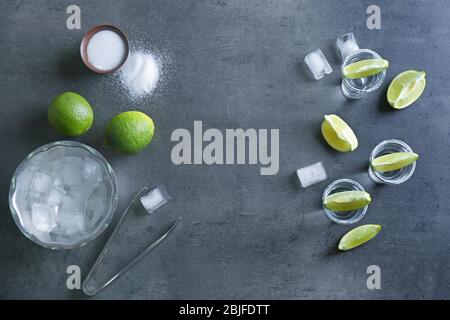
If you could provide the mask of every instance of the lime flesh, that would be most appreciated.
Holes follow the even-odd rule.
[[[395,77],[389,86],[387,93],[387,98],[389,103],[393,108],[398,109],[403,109],[409,106],[419,99],[423,92],[425,88],[426,84],[426,73],[424,72],[412,70],[409,70],[402,73]]]
[[[358,140],[352,129],[339,117],[335,115],[325,115],[321,127],[321,131],[324,138],[327,143],[333,148],[338,151],[343,152],[349,152],[355,150],[358,146]]]
[[[382,72],[388,68],[389,64],[388,60],[380,59],[367,59],[352,63],[343,68],[343,76],[349,79],[365,78]]]
[[[371,197],[369,193],[362,191],[345,191],[343,192],[338,192],[330,195],[325,198],[323,203],[324,207],[328,209],[336,212],[340,212],[356,210],[370,204],[371,200]]]
[[[376,158],[372,161],[371,165],[373,170],[380,172],[385,172],[394,171],[400,169],[409,165],[416,161],[419,157],[418,154],[411,152],[397,152],[395,153],[387,154]]]
[[[339,242],[338,249],[342,251],[347,251],[359,246],[367,242],[376,236],[381,230],[381,225],[374,225],[370,224],[368,225],[363,225],[356,228],[350,231],[343,236]]]

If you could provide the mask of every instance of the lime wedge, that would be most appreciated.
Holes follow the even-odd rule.
[[[371,197],[369,193],[362,191],[346,191],[342,192],[338,192],[330,195],[326,197],[323,204],[325,208],[337,212],[350,211],[358,209],[370,204],[371,200]]]
[[[419,158],[418,154],[411,152],[396,152],[394,153],[388,154],[375,158],[371,163],[373,170],[381,172],[387,172],[397,170],[407,166],[413,163]]]
[[[358,146],[358,140],[356,136],[350,127],[339,117],[335,115],[325,115],[322,124],[321,128],[322,134],[327,143],[333,148],[338,151],[343,152],[349,152],[355,150]]]
[[[343,68],[343,76],[349,79],[365,78],[382,72],[388,68],[389,64],[388,60],[380,59],[366,59],[352,63]]]
[[[399,74],[399,75],[395,77],[389,86],[387,93],[387,98],[389,103],[393,108],[398,109],[402,109],[407,107],[416,101],[422,94],[425,88],[426,84],[426,73],[424,72],[412,70],[408,70]]]
[[[338,249],[342,251],[347,251],[354,248],[359,246],[367,242],[373,238],[378,234],[381,229],[381,225],[362,225],[350,231],[343,236],[339,242]]]

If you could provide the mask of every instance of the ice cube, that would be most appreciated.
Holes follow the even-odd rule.
[[[65,156],[65,147],[61,146],[57,146],[49,150],[45,153],[46,159],[49,162],[57,161]]]
[[[80,195],[79,193],[73,193],[73,191],[69,191],[71,192],[66,193],[63,198],[60,205],[59,212],[66,211],[79,211],[84,213],[86,209],[86,202],[87,200],[84,195]]]
[[[90,198],[89,199],[87,203],[86,216],[89,221],[89,223],[91,226],[97,223],[100,218],[102,217],[106,207],[106,193],[104,196],[96,195],[95,195]]]
[[[73,156],[69,156],[62,158],[59,162],[59,173],[61,177],[63,184],[70,186],[75,185],[81,182],[82,177],[83,161],[81,158]]]
[[[22,210],[19,215],[19,217],[20,223],[25,230],[30,233],[32,233],[33,229],[32,214],[31,210]]]
[[[141,196],[140,200],[145,209],[150,213],[152,213],[157,209],[166,203],[171,199],[170,195],[167,192],[164,186],[161,185],[151,190],[147,193],[142,196]]]
[[[324,75],[329,74],[333,71],[324,54],[321,49],[317,49],[305,56],[305,62],[312,74],[316,80],[320,80]]]
[[[54,175],[52,173],[39,169],[34,175],[32,183],[31,182],[30,194],[35,197],[41,197],[47,195],[50,191],[54,183],[55,179]]]
[[[38,170],[38,169],[34,167],[29,165],[17,176],[16,183],[16,189],[25,190],[29,190],[30,187],[33,181],[34,176]]]
[[[316,163],[302,168],[301,168],[297,170],[297,175],[301,185],[304,188],[325,180],[327,179],[327,175],[324,167],[321,161]]]
[[[84,213],[80,211],[64,211],[59,214],[57,218],[57,228],[56,233],[68,235],[85,231],[85,222]]]
[[[45,232],[49,232],[53,230],[56,226],[56,220],[57,208],[53,206],[50,206],[37,203],[34,203],[32,207],[32,223],[35,229],[39,231]]]
[[[65,190],[56,184],[52,187],[52,188],[49,195],[47,199],[47,204],[51,205],[52,206],[59,206],[61,203],[63,199],[66,192],[65,191]]]
[[[337,38],[336,42],[336,46],[338,53],[339,53],[342,60],[343,61],[352,53],[357,50],[359,50],[359,47],[353,33],[348,33],[346,34],[341,36]]]
[[[83,161],[83,167],[82,176],[84,179],[89,181],[94,180],[101,181],[102,179],[102,170],[101,166],[99,162],[89,158],[85,158]]]
[[[84,181],[83,185],[85,186],[85,192],[89,197],[97,187],[102,180],[103,176],[102,168],[99,162],[89,158],[84,158],[84,165],[82,173],[82,177]]]

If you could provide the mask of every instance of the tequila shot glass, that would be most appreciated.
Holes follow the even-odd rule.
[[[415,170],[416,166],[415,162],[407,166],[397,170],[386,172],[379,172],[372,169],[371,164],[374,159],[383,155],[396,152],[413,152],[410,146],[401,140],[392,139],[383,141],[376,146],[372,151],[369,160],[369,167],[368,172],[370,177],[374,182],[382,184],[400,184],[407,181],[413,174]]]
[[[384,80],[386,75],[386,71],[381,72],[377,74],[364,78],[352,79],[348,79],[343,76],[343,71],[345,67],[351,64],[362,60],[371,59],[381,59],[381,56],[375,52],[371,50],[365,49],[361,49],[353,52],[345,58],[341,69],[343,81],[341,86],[344,96],[350,99],[359,99],[376,90],[381,86]]]
[[[367,211],[369,205],[367,205],[362,208],[356,209],[358,210],[340,212],[336,212],[326,208],[323,206],[324,211],[327,217],[332,221],[339,224],[348,225],[354,224],[363,218]],[[340,192],[351,191],[365,191],[363,187],[358,183],[350,179],[342,179],[332,182],[325,190],[322,199],[322,204],[326,197],[332,194]]]

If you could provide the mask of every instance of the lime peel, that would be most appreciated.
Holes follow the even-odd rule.
[[[350,211],[359,209],[371,203],[371,198],[370,194],[364,191],[346,191],[342,192],[338,192],[330,195],[325,198],[323,203],[324,207],[330,210],[337,212]]]
[[[386,172],[398,170],[411,164],[415,162],[419,157],[419,155],[413,152],[395,152],[378,157],[371,161],[371,165],[373,170],[380,172]]]
[[[389,67],[389,63],[386,59],[377,58],[375,59],[367,59],[358,61],[350,64],[344,67],[343,71],[343,75],[345,78],[352,79],[363,78],[375,75],[384,71]]]
[[[367,242],[375,237],[381,230],[381,225],[367,224],[369,225],[363,225],[351,230],[342,237],[337,248],[342,251],[347,251],[359,246]]]

